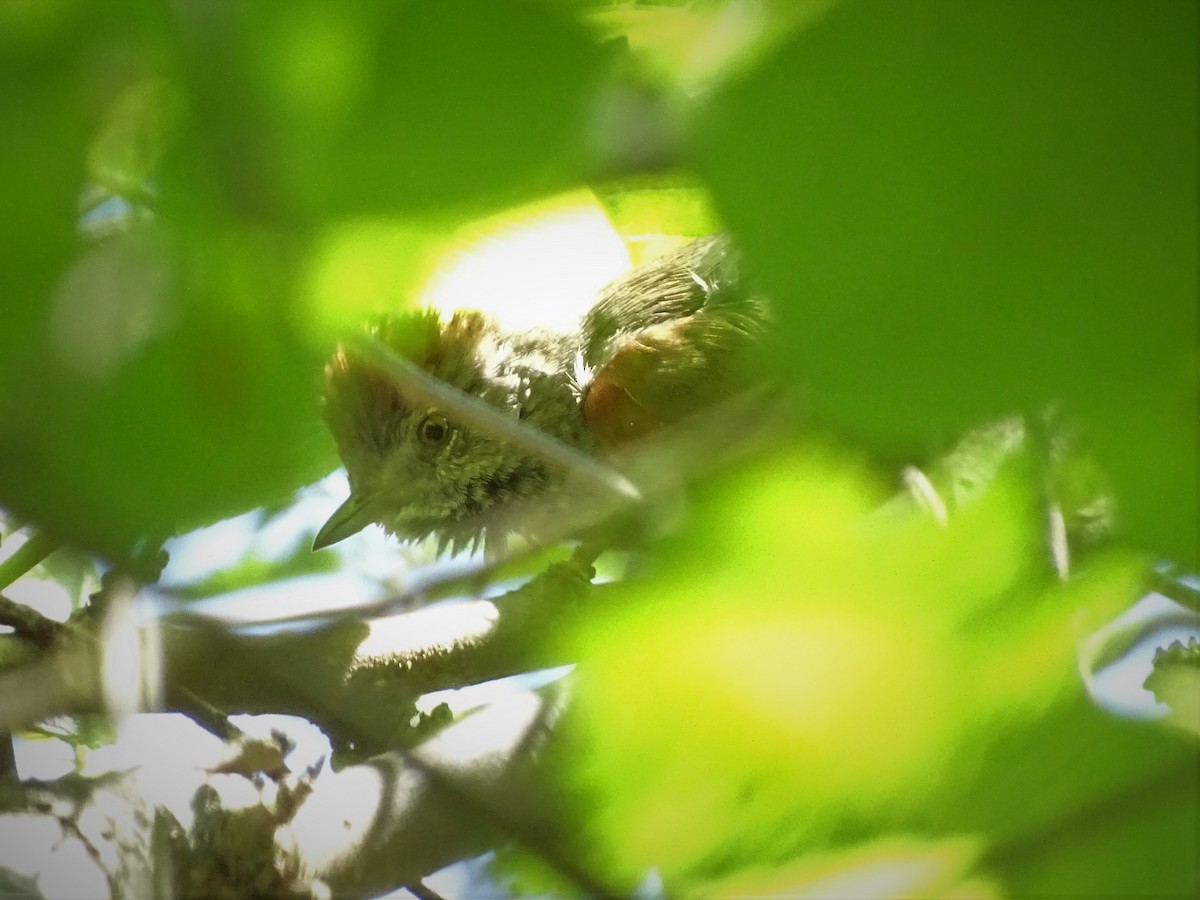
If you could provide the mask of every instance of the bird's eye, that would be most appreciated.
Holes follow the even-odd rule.
[[[423,445],[433,448],[443,445],[449,438],[451,434],[451,428],[447,419],[439,413],[430,413],[421,422],[418,427],[418,438]]]

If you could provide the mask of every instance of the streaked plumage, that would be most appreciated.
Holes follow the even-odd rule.
[[[649,434],[727,398],[742,387],[740,354],[764,326],[765,304],[745,294],[728,239],[718,236],[697,240],[668,255],[631,270],[603,290],[575,333],[535,330],[506,334],[480,312],[458,311],[445,320],[433,311],[401,315],[376,322],[370,329],[378,339],[441,380],[586,453],[609,456]],[[411,406],[392,382],[343,350],[327,366],[322,409],[348,473],[353,495],[319,534],[315,546],[326,546],[376,521],[400,539],[437,538],[439,549],[474,547],[484,540],[495,551],[513,531],[535,535],[556,511],[582,499],[567,495],[568,473],[507,444],[502,438],[454,425],[454,410]]]

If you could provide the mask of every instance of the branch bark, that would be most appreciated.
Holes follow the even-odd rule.
[[[545,637],[571,616],[582,598],[593,593],[590,568],[563,562],[501,598],[444,604],[366,623],[348,618],[322,628],[266,635],[179,613],[141,626],[135,645],[153,644],[159,652],[134,654],[143,669],[161,656],[164,708],[188,713],[211,733],[232,739],[217,743],[226,757],[195,769],[156,753],[135,771],[99,779],[68,778],[47,784],[9,782],[0,802],[0,882],[73,896],[297,894],[369,895],[417,881],[437,869],[503,841],[523,843],[588,894],[614,892],[558,854],[539,797],[533,752],[558,714],[560,692],[554,686],[469,715],[438,731],[430,721],[412,725],[419,696],[564,662],[545,651]],[[111,644],[74,631],[39,660],[0,679],[0,726],[18,729],[51,714],[102,711],[113,702]],[[340,769],[290,773],[282,765],[282,747],[271,753],[213,721],[233,712],[297,714],[321,726],[335,742],[366,761]],[[140,685],[145,671],[120,677]]]
[[[100,897],[119,896],[362,896],[394,889],[486,848],[501,834],[528,833],[538,828],[534,753],[558,713],[559,690],[526,693],[467,716],[408,753],[390,752],[336,772],[327,767],[270,778],[257,771],[240,771],[235,759],[188,766],[169,754],[127,772],[92,778],[69,776],[51,783],[0,784],[0,885],[44,896]],[[504,812],[504,818],[478,814],[480,809]]]

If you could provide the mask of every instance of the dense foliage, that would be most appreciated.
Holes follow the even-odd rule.
[[[1181,728],[1112,716],[1094,703],[1080,643],[1146,593],[1154,565],[1197,566],[1197,84],[1197,4],[1183,0],[795,2],[205,2],[15,0],[0,5],[0,248],[6,289],[0,343],[0,504],[44,533],[134,569],[166,537],[259,507],[277,507],[338,464],[314,406],[321,368],[341,336],[367,313],[409,304],[432,265],[471,223],[564,191],[590,188],[636,258],[677,237],[728,230],[775,313],[759,374],[780,390],[780,419],[723,466],[696,469],[682,525],[664,508],[649,575],[614,587],[542,642],[536,652],[578,662],[573,700],[546,766],[565,856],[623,892],[657,871],[672,894],[876,893],[881,882],[901,896],[1195,896],[1198,835],[1194,656],[1177,647],[1156,674]],[[905,494],[896,462],[927,464],[992,422],[1025,422],[928,471],[948,524]],[[580,885],[516,853],[499,862],[527,890]],[[1071,542],[1069,566],[1051,558],[1055,509]],[[250,559],[231,585],[263,576]]]

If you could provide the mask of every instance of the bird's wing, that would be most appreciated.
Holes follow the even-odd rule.
[[[695,241],[674,253],[637,268],[605,290],[584,323],[584,353],[595,374],[583,396],[583,414],[588,426],[603,447],[612,450],[724,400],[744,385],[744,350],[760,335],[765,319],[765,303],[745,291],[737,276],[737,261],[726,237],[718,236]]]
[[[604,288],[585,317],[582,325],[584,361],[594,369],[604,365],[630,336],[648,327],[692,314],[706,304],[713,293],[736,279],[736,266],[727,237],[717,235],[696,240],[671,253],[634,268]]]

